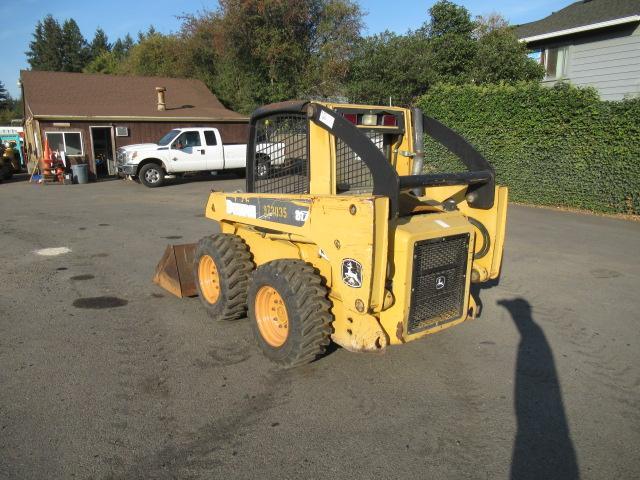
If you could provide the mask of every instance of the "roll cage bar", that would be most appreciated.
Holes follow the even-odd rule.
[[[262,118],[276,114],[304,114],[317,125],[339,138],[353,150],[368,167],[373,177],[373,194],[388,197],[390,205],[390,218],[396,218],[399,212],[399,198],[401,190],[415,188],[454,185],[468,185],[467,194],[467,202],[472,208],[489,209],[493,206],[495,191],[495,174],[493,169],[483,156],[468,142],[461,136],[435,119],[423,115],[424,132],[459,157],[468,169],[468,172],[425,174],[399,176],[394,168],[375,145],[354,125],[343,117],[340,113],[316,103],[304,101],[288,101],[264,106],[254,111],[250,120],[250,134],[247,151],[247,192],[254,192],[254,160],[256,144],[256,123]]]

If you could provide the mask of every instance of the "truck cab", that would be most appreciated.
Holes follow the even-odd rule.
[[[122,176],[128,176],[139,179],[142,184],[148,187],[156,187],[162,185],[165,179],[191,172],[216,171],[235,169],[244,169],[246,165],[246,144],[224,145],[218,128],[206,127],[200,128],[178,128],[170,130],[156,143],[136,144],[119,148],[116,155],[118,173]]]

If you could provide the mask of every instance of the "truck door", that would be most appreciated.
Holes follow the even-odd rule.
[[[205,146],[204,144],[207,170],[220,170],[224,169],[224,155],[223,146],[219,136],[214,129],[208,129],[203,131],[205,140]]]
[[[200,132],[196,130],[188,130],[182,132],[171,144],[169,165],[166,166],[173,172],[182,172],[206,170],[206,154]]]

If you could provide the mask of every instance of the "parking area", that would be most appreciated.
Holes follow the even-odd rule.
[[[179,182],[155,190],[122,180],[70,186],[39,186],[16,181],[0,187],[0,478],[445,478],[569,479],[636,478],[640,475],[640,260],[640,222],[511,205],[501,283],[478,292],[484,309],[479,319],[380,354],[353,354],[339,348],[311,365],[291,371],[278,371],[265,361],[255,346],[247,320],[221,324],[210,321],[196,298],[178,300],[150,282],[166,244],[194,242],[216,229],[202,214],[209,190],[242,190],[245,181],[230,175]],[[65,249],[48,256],[34,253],[45,248]]]

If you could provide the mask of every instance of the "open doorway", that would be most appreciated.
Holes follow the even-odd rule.
[[[115,170],[113,150],[113,134],[111,126],[104,126],[100,127],[90,127],[95,171],[96,177],[100,178],[116,174]]]

